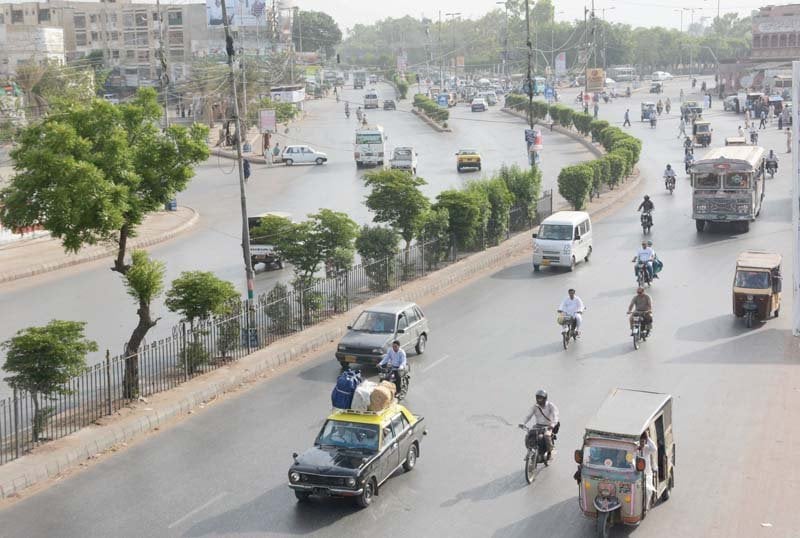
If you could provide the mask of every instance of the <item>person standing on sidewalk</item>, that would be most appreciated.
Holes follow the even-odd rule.
[[[626,109],[624,116],[624,120],[623,127],[625,126],[629,126],[630,127],[631,125],[629,117],[629,109]]]
[[[685,138],[687,137],[686,132],[686,123],[683,117],[682,116],[680,122],[679,127],[679,131],[677,137],[678,138]]]
[[[762,107],[762,109],[760,113],[760,122],[758,127],[759,131],[760,129],[764,129],[766,128],[766,124],[767,112]]]
[[[792,149],[792,134],[791,130],[788,126],[785,131],[786,135],[787,149],[786,153],[791,153]]]

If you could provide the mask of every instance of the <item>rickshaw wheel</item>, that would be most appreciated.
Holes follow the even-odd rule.
[[[752,311],[749,311],[745,313],[745,324],[747,328],[752,328],[753,324],[753,316],[754,318]]]
[[[608,538],[610,534],[612,523],[611,513],[606,512],[602,512],[598,514],[597,523],[597,534],[598,538]]]

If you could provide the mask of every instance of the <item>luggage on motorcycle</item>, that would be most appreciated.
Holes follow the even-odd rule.
[[[656,259],[653,263],[654,274],[658,274],[663,268],[663,263],[660,259]]]
[[[387,408],[393,399],[391,391],[385,386],[382,384],[374,388],[371,394],[370,399],[369,411],[380,411]]]
[[[331,395],[332,407],[340,409],[349,409],[352,403],[354,392],[362,380],[360,371],[348,369],[339,376]]]
[[[393,399],[396,395],[397,388],[395,384],[396,383],[394,383],[390,381],[381,381],[380,386],[387,388],[390,392]]]
[[[354,392],[351,404],[350,409],[360,411],[366,411],[369,409],[371,393],[377,386],[377,384],[371,381],[366,380],[359,385]]]

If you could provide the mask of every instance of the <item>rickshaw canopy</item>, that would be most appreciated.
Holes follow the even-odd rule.
[[[737,268],[750,268],[765,269],[769,270],[780,267],[782,260],[781,254],[758,250],[748,250],[739,254],[737,258]]]
[[[586,433],[606,434],[616,437],[625,437],[638,441],[639,437],[649,426],[659,412],[666,406],[671,406],[671,395],[661,393],[639,390],[616,388],[606,399],[593,419],[586,425]]]
[[[648,109],[655,108],[656,104],[653,102],[646,101],[641,103],[642,109]]]

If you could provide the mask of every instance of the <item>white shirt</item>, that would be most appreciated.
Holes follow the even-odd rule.
[[[558,310],[573,317],[574,314],[582,312],[585,308],[583,303],[579,296],[575,295],[573,299],[568,296],[563,300]]]
[[[523,423],[526,424],[533,418],[535,419],[535,424],[540,425],[545,425],[553,427],[559,422],[559,415],[557,407],[551,402],[547,401],[543,407],[542,407],[535,403]]]
[[[396,353],[393,348],[390,348],[379,364],[379,366],[383,366],[387,364],[393,368],[404,369],[407,363],[407,359],[405,351],[400,347]]]
[[[653,440],[648,437],[645,446],[640,449],[642,457],[645,459],[645,472],[647,477],[651,477],[654,470],[658,472],[657,451],[657,447]],[[656,459],[653,461],[653,455],[656,455]],[[655,466],[652,462],[655,461]]]
[[[665,169],[664,174],[664,176],[671,177],[675,177],[676,174],[675,173],[674,169],[670,169]]]
[[[637,253],[638,260],[642,262],[646,262],[651,261],[654,257],[654,250],[650,247],[645,248],[640,248]]]

